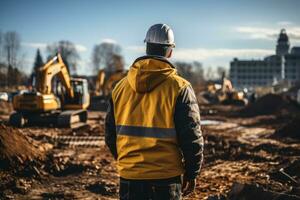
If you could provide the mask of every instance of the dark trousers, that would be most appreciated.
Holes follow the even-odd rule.
[[[180,200],[181,198],[181,177],[179,176],[177,177],[167,179],[151,180],[130,180],[122,178],[120,178],[120,190],[119,194],[120,196],[120,200]]]

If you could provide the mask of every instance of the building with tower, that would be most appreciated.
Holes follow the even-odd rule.
[[[276,50],[276,55],[283,56],[287,55],[289,52],[290,46],[289,39],[288,37],[285,29],[282,29],[280,33],[277,41]]]
[[[293,85],[300,81],[300,47],[293,47],[290,51],[290,44],[288,36],[285,29],[282,29],[280,33],[277,42],[276,49],[276,53],[277,54],[265,57],[263,60],[239,60],[238,58],[234,58],[230,65],[230,78],[234,86],[234,87],[242,89],[243,88],[253,88],[263,86],[269,86],[280,81],[285,81]]]

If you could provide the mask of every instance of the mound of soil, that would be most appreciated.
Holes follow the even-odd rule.
[[[0,101],[0,114],[8,115],[9,114],[13,111],[13,108],[11,103],[1,100]]]
[[[300,116],[295,117],[292,121],[281,128],[275,131],[275,132],[272,136],[272,137],[277,138],[286,138],[286,137],[300,140],[300,132],[299,134],[300,126]]]
[[[250,116],[265,115],[280,114],[284,114],[292,112],[294,113],[300,111],[299,107],[296,102],[293,101],[287,96],[275,94],[268,94],[260,98],[255,102],[251,104],[250,104],[240,111],[241,116]]]
[[[268,199],[287,200],[299,200],[300,198],[300,197],[297,196],[292,194],[279,193],[271,191],[266,190],[258,185],[254,184],[250,184],[234,183],[232,186],[231,190],[229,193],[227,198],[223,198],[223,199],[230,200],[236,200],[241,199],[245,200],[262,199]]]
[[[12,169],[25,164],[23,163],[44,159],[45,156],[43,152],[36,146],[29,142],[29,140],[18,130],[4,125],[0,125],[0,168],[5,169]]]

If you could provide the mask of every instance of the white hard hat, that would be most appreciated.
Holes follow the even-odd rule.
[[[172,29],[166,24],[155,24],[148,29],[145,40],[143,41],[146,43],[152,43],[168,45],[175,47],[174,36]]]

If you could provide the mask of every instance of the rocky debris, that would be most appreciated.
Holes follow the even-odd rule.
[[[231,188],[230,192],[228,194],[224,195],[219,195],[211,196],[207,199],[210,200],[241,200],[239,199],[248,200],[254,200],[252,199],[261,200],[267,199],[286,200],[300,200],[299,196],[283,193],[274,192],[263,189],[263,188],[256,184],[252,184],[234,183]]]
[[[274,138],[283,139],[290,138],[300,140],[300,131],[299,133],[300,127],[300,115],[299,115],[293,119],[288,123],[282,127],[276,130],[274,134],[271,136]]]
[[[291,186],[298,187],[300,188],[300,160],[298,159],[294,160],[290,161],[292,162],[286,163],[282,163],[279,169],[273,170],[274,171],[270,173],[270,177],[273,179],[282,183],[287,183],[291,185]],[[299,195],[300,197],[300,194],[298,194]]]
[[[75,164],[71,163],[61,164],[55,163],[50,167],[48,169],[49,171],[52,175],[57,176],[66,176],[70,175],[79,174],[86,170],[86,168],[88,168],[81,164]]]
[[[29,189],[30,191],[31,185],[32,184],[30,180],[23,179],[19,179],[15,181],[15,184],[13,190],[18,193],[24,194],[28,193]]]
[[[89,185],[85,188],[94,193],[105,195],[112,196],[113,196],[117,194],[117,189],[115,188],[117,188],[116,184],[112,183],[108,183],[101,181],[99,182],[97,182]]]
[[[240,111],[239,114],[243,116],[253,116],[262,115],[281,114],[286,114],[290,112],[296,113],[295,112],[300,112],[298,104],[292,100],[287,96],[275,94],[268,94],[260,98],[255,102],[251,104],[250,104]]]
[[[44,198],[42,199],[52,200],[56,200],[60,199],[71,200],[75,199],[75,198],[74,194],[66,192],[67,191],[56,191],[52,193],[45,192],[47,193],[43,193],[41,196]]]
[[[54,176],[61,177],[70,175],[74,175],[82,173],[90,168],[90,166],[89,165],[85,165],[82,163],[77,163],[71,159],[67,157],[54,157],[51,155],[50,154],[47,161],[47,165],[45,167],[45,171],[46,171],[52,175]]]
[[[283,197],[299,196],[299,188],[297,184],[299,180],[299,164],[300,146],[296,143],[283,143],[286,142],[268,137],[273,133],[274,124],[278,124],[276,115],[269,115],[272,119],[261,116],[248,118],[231,116],[227,113],[236,112],[241,109],[233,106],[214,105],[208,104],[201,107],[202,115],[206,108],[208,114],[203,118],[214,120],[218,120],[222,123],[207,125],[202,127],[205,140],[204,164],[201,174],[197,180],[197,185],[195,193],[190,195],[184,199],[225,199],[229,197],[229,193],[233,190],[240,189],[231,197],[238,199],[253,197],[243,196],[246,192],[271,195],[282,193],[289,195]],[[17,165],[13,162],[8,166],[18,166],[18,173],[13,171],[0,170],[0,199],[53,199],[118,199],[118,178],[115,162],[104,143],[104,121],[105,113],[99,112],[89,112],[88,126],[75,129],[63,129],[42,127],[29,127],[21,129],[14,129],[0,124],[0,155],[3,154],[2,131],[8,132],[7,137],[16,132],[21,137],[28,142],[35,152],[40,152],[44,158],[39,160],[39,156],[29,154],[32,159]],[[55,145],[65,141],[69,141],[83,142],[83,139],[94,141],[95,137],[100,143],[97,147],[83,146]],[[17,153],[5,153],[10,158]],[[272,129],[267,132],[262,132],[261,129]],[[22,166],[31,169],[27,173]],[[234,186],[237,181],[241,186]],[[11,141],[9,146],[13,146]],[[24,154],[18,150],[19,154]]]
[[[6,126],[2,124],[0,126],[0,172],[1,170],[0,177],[1,182],[0,185],[0,199],[10,199],[10,193],[13,193],[25,195],[30,191],[32,187],[32,183],[34,179],[40,179],[42,175],[41,169],[43,163],[46,159],[46,148],[42,145],[25,136],[17,129]]]
[[[199,185],[194,194],[189,196],[187,199],[206,199],[209,195],[211,199],[226,199],[233,183],[238,182],[251,185],[257,185],[267,191],[273,193],[285,193],[291,195],[297,196],[297,185],[289,178],[280,171],[283,167],[283,171],[298,182],[300,177],[297,172],[300,168],[296,161],[300,154],[300,145],[293,143],[286,144],[276,140],[268,139],[268,135],[272,134],[273,131],[262,131],[263,128],[236,126],[236,124],[227,122],[222,124],[205,126],[202,127],[205,141],[204,164],[201,174],[198,180]]]
[[[13,110],[12,104],[9,102],[5,102],[7,101],[0,100],[0,115],[5,115],[5,114],[9,115]]]
[[[78,129],[72,130],[67,131],[68,136],[69,135],[78,136],[103,136],[104,134],[104,124],[99,124],[101,123],[97,124],[96,124],[84,126]]]

